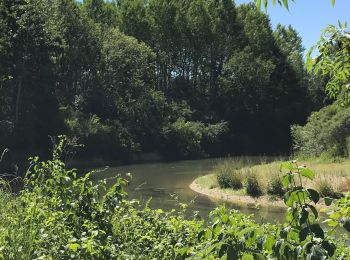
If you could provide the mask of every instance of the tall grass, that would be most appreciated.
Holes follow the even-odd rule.
[[[280,167],[282,160],[272,161],[277,158],[265,157],[241,157],[237,158],[231,158],[225,159],[218,163],[218,164],[211,173],[217,177],[217,183],[210,183],[211,187],[216,187],[236,189],[232,183],[241,182],[246,188],[247,184],[247,178],[250,176],[254,176],[258,181],[258,185],[264,194],[283,196],[283,191],[281,182]],[[328,194],[332,191],[333,197],[350,190],[350,160],[343,160],[336,162],[328,162],[312,161],[300,162],[300,164],[304,164],[313,169],[317,177],[313,180],[307,180],[305,184],[313,188],[322,190]],[[325,184],[329,186],[327,188]]]

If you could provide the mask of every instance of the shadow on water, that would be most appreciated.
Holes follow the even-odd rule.
[[[207,217],[209,212],[219,205],[224,204],[229,208],[235,209],[246,214],[252,214],[254,219],[258,222],[280,222],[284,220],[285,214],[285,209],[267,207],[258,209],[253,206],[247,206],[245,205],[212,200],[206,196],[198,194],[190,189],[189,186],[196,177],[207,174],[218,163],[219,159],[206,159],[202,160],[183,161],[168,163],[157,163],[129,165],[109,168],[106,170],[93,174],[94,180],[110,178],[120,174],[124,175],[127,173],[132,173],[132,180],[127,188],[130,199],[137,199],[143,202],[150,201],[151,208],[160,208],[164,210],[179,209],[179,203],[189,203],[188,212],[197,211],[203,218]],[[249,158],[246,165],[256,164],[260,159]],[[107,182],[108,187],[113,185],[113,179]]]

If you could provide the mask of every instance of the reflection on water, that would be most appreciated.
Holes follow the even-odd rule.
[[[188,212],[198,211],[201,216],[205,217],[212,210],[220,204],[224,204],[230,208],[236,209],[246,214],[253,214],[256,221],[261,222],[279,222],[283,220],[285,215],[284,210],[277,208],[263,208],[259,209],[252,207],[219,201],[213,201],[209,198],[193,191],[188,187],[196,177],[207,174],[217,163],[218,159],[207,159],[203,160],[183,161],[177,162],[128,165],[124,166],[109,168],[107,170],[93,174],[95,180],[114,177],[119,174],[125,175],[127,173],[132,173],[132,180],[127,189],[130,198],[146,202],[151,199],[150,206],[154,208],[161,208],[164,210],[178,209],[179,202],[189,204]],[[113,184],[113,178],[106,183],[110,186]]]

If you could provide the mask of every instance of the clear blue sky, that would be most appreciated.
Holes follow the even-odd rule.
[[[320,37],[321,30],[327,27],[328,24],[338,24],[339,19],[343,24],[346,20],[350,23],[350,0],[336,0],[336,4],[333,8],[330,0],[296,0],[295,3],[290,2],[289,12],[284,8],[280,7],[279,5],[273,6],[269,6],[267,11],[274,29],[278,23],[285,25],[291,24],[299,33],[303,40],[303,44],[306,50],[316,43]],[[252,2],[252,0],[235,0],[236,5]]]

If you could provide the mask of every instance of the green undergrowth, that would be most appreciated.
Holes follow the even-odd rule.
[[[52,159],[47,161],[41,161],[36,157],[30,159],[31,165],[24,180],[24,187],[19,194],[13,194],[4,181],[0,187],[0,259],[248,259],[347,259],[350,251],[344,244],[345,240],[335,240],[335,231],[339,225],[350,231],[349,208],[349,197],[344,198],[337,202],[327,221],[333,229],[329,231],[322,229],[315,206],[320,199],[317,191],[305,188],[299,180],[313,178],[313,172],[306,168],[300,169],[297,165],[290,163],[284,165],[283,187],[287,190],[285,201],[288,211],[286,222],[282,225],[255,223],[252,218],[221,206],[213,210],[207,220],[201,220],[195,212],[192,217],[185,217],[186,205],[182,205],[182,210],[166,212],[159,209],[152,209],[138,201],[128,199],[124,188],[128,181],[120,177],[116,178],[114,186],[106,191],[104,181],[96,184],[90,180],[91,172],[79,178],[76,170],[68,170],[60,159],[60,150],[63,146],[65,139],[61,139]]]

